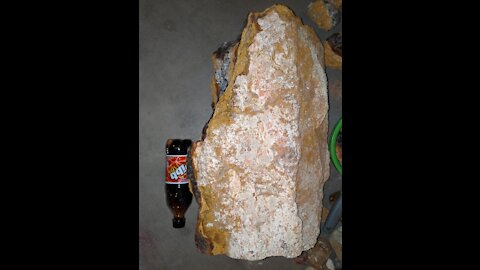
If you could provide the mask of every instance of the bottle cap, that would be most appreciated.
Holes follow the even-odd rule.
[[[173,227],[176,228],[183,228],[185,225],[185,218],[174,218],[173,221]]]

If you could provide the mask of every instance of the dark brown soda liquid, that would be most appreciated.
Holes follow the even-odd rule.
[[[186,156],[191,145],[191,140],[169,139],[166,144],[167,165],[166,172],[166,180],[165,187],[167,204],[174,216],[173,219],[173,228],[181,228],[185,226],[185,218],[184,216],[192,201],[193,196],[189,189],[186,167]]]

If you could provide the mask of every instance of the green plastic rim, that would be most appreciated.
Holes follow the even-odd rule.
[[[330,138],[329,148],[330,152],[330,156],[333,164],[337,171],[342,175],[342,165],[339,160],[336,153],[336,144],[337,138],[342,127],[342,117],[340,117],[334,128]]]

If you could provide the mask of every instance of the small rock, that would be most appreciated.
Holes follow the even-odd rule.
[[[330,259],[328,259],[326,263],[326,267],[330,270],[335,270],[335,267],[333,261]]]
[[[332,68],[337,69],[341,69],[342,67],[342,33],[336,33],[326,39],[324,43],[325,51],[325,60],[326,66]]]
[[[326,31],[330,30],[337,25],[340,20],[340,14],[333,4],[326,2],[323,0],[316,0],[318,1],[311,2],[308,6],[307,14],[311,20],[315,22],[318,27]]]
[[[316,245],[311,249],[306,252],[307,254],[307,259],[306,264],[320,270],[326,270],[325,267],[327,261],[330,255],[331,255],[332,249],[330,242],[326,239],[322,237],[319,237]]]

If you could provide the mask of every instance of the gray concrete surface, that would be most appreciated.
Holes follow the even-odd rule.
[[[172,216],[165,203],[164,182],[165,159],[164,144],[168,138],[188,138],[195,140],[200,139],[202,128],[211,115],[211,100],[209,84],[213,71],[210,59],[211,54],[222,42],[233,40],[239,35],[250,11],[261,11],[275,3],[283,3],[293,9],[296,14],[302,18],[304,23],[313,26],[322,41],[332,33],[341,31],[341,24],[327,34],[318,28],[306,15],[307,7],[310,1],[247,1],[243,0],[227,1],[216,0],[210,1],[164,1],[140,0],[139,43],[139,106],[139,190],[140,194],[139,209],[139,268],[147,270],[160,269],[303,269],[307,268],[296,264],[290,259],[279,257],[271,257],[261,261],[253,262],[232,259],[225,256],[208,256],[197,252],[194,242],[195,222],[199,207],[194,200],[186,215],[186,226],[182,229],[173,229],[171,222]],[[329,113],[330,129],[341,114],[341,71],[328,70],[330,109]],[[341,188],[341,179],[332,166],[330,179],[325,186],[326,197],[331,193]],[[337,84],[337,90],[329,84]]]

